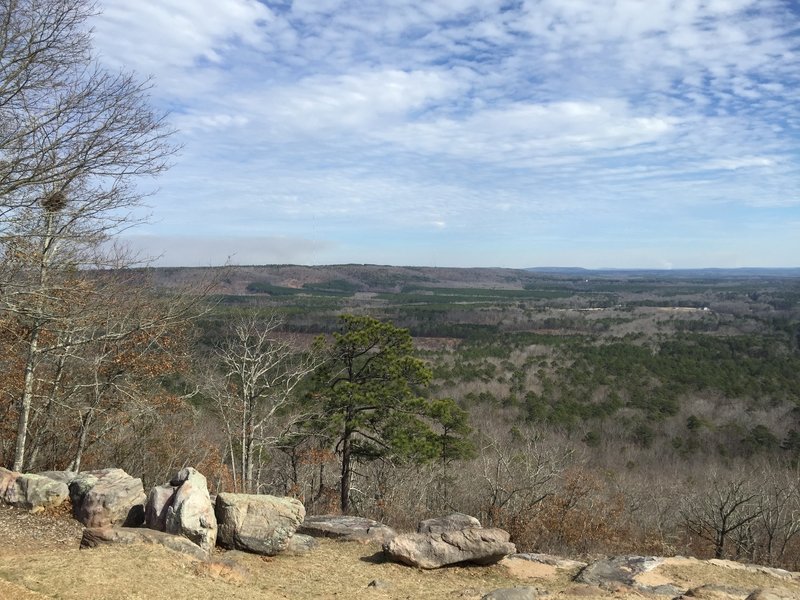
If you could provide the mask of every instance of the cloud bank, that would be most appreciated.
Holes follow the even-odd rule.
[[[167,0],[105,0],[93,34],[104,63],[155,77],[153,102],[170,113],[185,149],[150,201],[155,221],[143,234],[165,238],[227,239],[240,243],[250,262],[309,261],[521,266],[556,264],[591,266],[795,266],[800,255],[800,97],[800,8],[789,0],[439,0],[347,1]],[[257,244],[262,238],[307,240],[317,249],[312,253],[281,254],[275,246]],[[176,265],[192,257],[171,247],[161,261]],[[228,255],[207,252],[208,262],[224,261]]]

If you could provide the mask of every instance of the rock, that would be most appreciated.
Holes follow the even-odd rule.
[[[575,569],[581,569],[587,566],[587,563],[546,554],[528,553],[520,553],[507,557],[510,559],[519,559],[542,564],[552,566],[558,569],[570,570]]]
[[[760,573],[774,577],[787,580],[791,580],[795,578],[794,574],[786,570],[778,568],[742,563],[733,560],[715,559],[711,559],[706,562],[710,565],[727,569],[747,571],[751,573]]]
[[[774,589],[757,589],[747,596],[746,600],[796,600],[796,596],[792,592]]]
[[[623,585],[657,593],[670,593],[674,596],[680,594],[681,590],[674,588],[671,592],[662,587],[669,585],[669,581],[660,579],[643,583],[638,579],[641,575],[649,572],[663,563],[665,559],[659,557],[619,556],[601,560],[590,564],[581,570],[575,578],[576,582],[599,586],[605,589],[614,590]]]
[[[185,538],[145,528],[109,527],[89,528],[85,529],[80,545],[81,549],[94,548],[102,544],[154,544],[163,546],[171,550],[185,554],[201,560],[207,558],[207,553],[192,542]]]
[[[597,586],[585,584],[573,584],[564,589],[563,594],[569,596],[596,598],[605,596],[606,594]]]
[[[68,486],[78,475],[76,472],[67,470],[68,471],[44,471],[37,474],[48,478],[65,484]]]
[[[8,504],[12,504],[17,501],[17,492],[16,481],[21,474],[11,470],[0,467],[0,500]]]
[[[503,530],[491,528],[489,529],[468,529],[438,533],[419,533],[398,535],[384,545],[384,552],[392,560],[413,566],[429,569],[465,562],[485,565],[497,562],[506,556],[516,552],[515,545],[509,542],[509,533]]]
[[[69,488],[70,498],[72,503],[74,516],[78,519],[78,512],[85,496],[88,492],[98,481],[98,476],[90,472],[84,472],[79,474],[68,484]],[[96,471],[96,473],[104,473],[104,471]]]
[[[738,588],[714,584],[706,584],[688,590],[683,595],[679,596],[677,600],[742,600],[747,597],[748,592]]]
[[[297,556],[309,553],[312,550],[319,544],[314,537],[302,534],[296,533],[288,540],[288,545],[282,553],[291,556]]]
[[[80,475],[70,485],[70,495],[73,500],[73,512],[77,519],[90,528],[111,526],[137,527],[144,522],[144,506],[146,498],[141,479],[133,478],[121,469],[107,469],[102,471],[95,471]]]
[[[393,586],[388,582],[376,579],[371,581],[366,586],[370,588],[381,589],[389,589]]]
[[[547,594],[547,592],[538,588],[525,586],[527,587],[500,588],[482,596],[481,600],[535,600]]]
[[[185,538],[150,529],[135,527],[88,527],[82,531],[81,549],[94,548],[102,544],[155,544],[193,557],[204,561],[208,555],[196,545]]]
[[[184,468],[170,483],[170,487],[180,480],[179,486],[175,491],[171,501],[167,501],[165,519],[165,532],[186,537],[207,552],[211,552],[216,544],[218,526],[214,507],[211,503],[206,478],[192,467]],[[160,515],[156,514],[154,518],[158,521]],[[166,492],[162,492],[161,500]],[[153,511],[158,507],[154,506]]]
[[[440,533],[446,531],[456,531],[471,528],[481,528],[481,523],[477,518],[461,513],[454,513],[443,517],[427,519],[419,522],[417,530],[418,533]]]
[[[0,498],[3,502],[19,508],[38,511],[43,509],[61,505],[69,497],[69,491],[66,484],[38,474],[23,474],[0,467]]]
[[[150,491],[148,495],[145,507],[145,527],[159,531],[166,531],[167,509],[171,507],[174,499],[176,488],[171,485],[162,485],[160,486],[154,486]]]
[[[270,556],[275,555],[286,549],[292,536],[303,521],[305,510],[301,502],[293,498],[285,498],[266,495],[256,495],[221,493],[217,496],[215,513],[218,525],[218,543],[222,546]]]
[[[395,531],[383,524],[373,520],[360,517],[336,515],[320,515],[307,517],[297,532],[315,537],[326,537],[344,541],[376,542],[382,544],[386,543],[396,535]]]

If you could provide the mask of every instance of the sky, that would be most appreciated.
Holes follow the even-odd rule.
[[[93,22],[95,48],[102,64],[153,77],[152,106],[168,113],[180,150],[171,169],[154,182],[142,182],[151,222],[125,234],[129,242],[165,265],[372,263],[397,265],[530,267],[571,266],[590,268],[800,267],[800,0],[135,0],[101,0],[102,12]]]

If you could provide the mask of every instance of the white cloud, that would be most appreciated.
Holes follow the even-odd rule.
[[[776,160],[770,157],[748,156],[747,157],[729,158],[721,158],[713,160],[707,163],[705,167],[709,169],[718,169],[735,170],[745,168],[749,168],[770,167],[776,164]]]
[[[409,247],[392,236],[427,230],[439,238],[478,232],[566,229],[589,214],[619,234],[634,220],[666,220],[684,228],[703,210],[715,211],[726,203],[748,210],[798,210],[799,190],[800,75],[796,8],[782,0],[545,0],[507,2],[502,0],[380,1],[333,0],[259,1],[105,0],[105,14],[96,21],[96,38],[106,62],[156,74],[155,101],[171,111],[185,147],[179,164],[163,181],[155,210],[161,232],[182,226],[188,210],[194,227],[223,230],[233,235],[284,234],[303,239],[304,228],[340,241],[359,226],[385,232],[379,243]],[[652,250],[653,264],[668,253]]]

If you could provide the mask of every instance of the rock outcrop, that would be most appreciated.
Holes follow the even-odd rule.
[[[418,533],[440,533],[446,531],[456,531],[464,529],[481,528],[482,526],[479,520],[472,516],[461,513],[455,513],[442,517],[427,519],[419,522],[417,530]]]
[[[86,526],[91,528],[112,526],[139,527],[144,521],[144,507],[146,499],[141,479],[131,477],[123,469],[107,469],[83,473],[70,483],[69,491],[73,504],[73,515]]]
[[[317,515],[306,518],[297,532],[315,537],[326,537],[344,541],[374,542],[383,544],[394,538],[397,532],[382,523],[362,517],[335,515]]]
[[[289,541],[303,521],[305,514],[305,510],[301,502],[293,498],[258,495],[221,493],[217,495],[215,512],[218,525],[217,541],[220,546],[270,556],[278,554],[287,548]]]
[[[39,474],[23,474],[0,467],[0,500],[10,505],[28,510],[49,508],[61,505],[69,496],[68,486],[64,483]]]
[[[509,543],[509,532],[494,528],[487,529],[465,529],[458,531],[448,531],[440,533],[419,533],[398,535],[384,545],[384,552],[391,560],[426,569],[432,569],[454,564],[467,562],[484,565],[498,562],[508,555],[516,552],[515,544]]]

